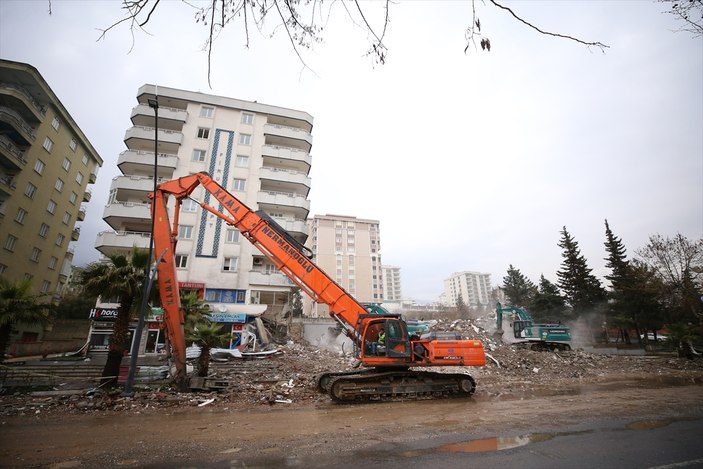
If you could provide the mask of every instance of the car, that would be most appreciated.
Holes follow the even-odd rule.
[[[660,334],[657,334],[656,339],[656,341],[661,343],[666,341],[668,337],[664,335]],[[647,341],[654,342],[655,338],[654,333],[650,332],[648,333],[647,334]],[[640,338],[640,339],[645,340],[645,335],[641,333]]]

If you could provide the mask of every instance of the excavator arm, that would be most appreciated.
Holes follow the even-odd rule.
[[[305,255],[302,248],[271,220],[254,212],[204,172],[159,184],[153,196],[154,235],[155,257],[163,256],[158,268],[158,281],[167,333],[176,370],[173,380],[179,388],[185,388],[186,382],[184,319],[180,303],[178,284],[176,274],[175,256],[178,230],[178,218],[182,201],[201,185],[218,203],[220,209],[203,202],[198,202],[203,208],[236,228],[288,277],[317,302],[327,304],[332,317],[340,323],[348,336],[358,343],[361,339],[356,326],[360,318],[367,313],[364,307],[359,303]],[[175,198],[174,222],[170,223],[167,208],[169,195]]]

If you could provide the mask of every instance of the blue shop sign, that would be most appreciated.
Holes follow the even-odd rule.
[[[245,323],[246,321],[247,315],[243,313],[219,313],[213,312],[208,315],[211,322],[222,323]]]

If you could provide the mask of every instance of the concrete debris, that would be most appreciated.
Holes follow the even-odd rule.
[[[262,405],[329,405],[329,397],[317,391],[317,376],[323,372],[351,370],[350,355],[341,354],[339,350],[324,349],[289,341],[275,349],[277,353],[260,352],[250,359],[211,360],[208,379],[224,385],[221,390],[186,393],[175,392],[166,379],[136,383],[133,397],[121,397],[122,387],[112,390],[98,389],[91,393],[60,392],[59,386],[42,389],[42,393],[7,393],[10,389],[0,389],[0,415],[21,415],[42,417],[47,415],[120,412],[147,413],[171,412],[171,408],[208,406],[220,409],[242,409]],[[436,367],[432,371],[469,373],[477,382],[476,398],[520,398],[530,393],[560,393],[584,384],[628,382],[637,381],[651,385],[655,379],[675,380],[683,384],[703,384],[703,360],[685,360],[672,355],[607,355],[577,350],[556,353],[522,350],[503,344],[491,335],[481,323],[473,320],[438,320],[430,329],[436,332],[452,329],[466,339],[482,340],[488,353],[486,367]],[[95,388],[94,383],[86,383],[84,390]],[[145,370],[156,373],[162,370]]]

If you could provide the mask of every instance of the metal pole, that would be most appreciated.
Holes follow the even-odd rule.
[[[123,396],[130,397],[134,394],[132,389],[136,370],[140,345],[145,319],[145,313],[147,306],[152,283],[158,264],[154,264],[153,268],[149,268],[153,256],[154,236],[154,225],[153,206],[152,208],[151,232],[148,256],[148,260],[145,271],[145,278],[143,290],[143,296],[140,308],[138,321],[134,336],[130,357],[130,361],[127,379],[125,385]],[[157,187],[158,161],[158,96],[156,93],[154,99],[148,99],[149,106],[154,109],[155,114],[154,153],[154,166],[153,189],[155,195]],[[154,199],[152,199],[152,204],[154,203]]]

